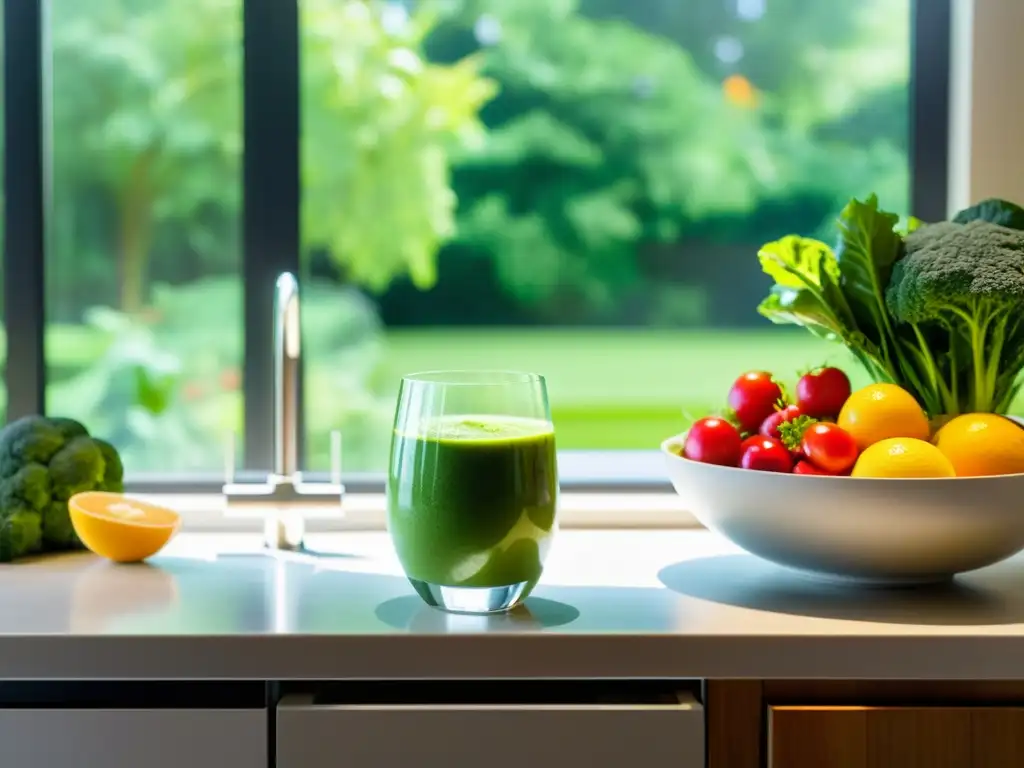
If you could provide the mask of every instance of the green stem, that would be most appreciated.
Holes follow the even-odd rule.
[[[997,383],[999,375],[1005,338],[1005,323],[998,318],[992,318],[990,322],[995,322],[995,327],[991,332],[987,352],[989,361],[986,370],[986,389],[990,408],[995,411],[998,407],[997,396]]]

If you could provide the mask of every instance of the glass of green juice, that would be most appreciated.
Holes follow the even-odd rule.
[[[500,371],[439,371],[410,374],[402,379],[395,416],[387,485],[388,528],[402,566],[414,589],[430,605],[457,613],[492,613],[508,610],[524,600],[540,579],[546,555],[557,526],[558,483],[554,432],[544,378],[538,374]]]

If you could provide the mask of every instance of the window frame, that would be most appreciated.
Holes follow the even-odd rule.
[[[263,480],[272,464],[273,429],[272,286],[279,272],[300,272],[301,155],[300,0],[240,0],[243,23],[243,186],[241,278],[244,294],[244,451],[240,479]],[[46,0],[8,0],[3,4],[4,130],[4,319],[9,346],[4,374],[8,393],[7,420],[45,411],[45,261],[50,204],[51,122],[50,52]],[[924,219],[945,217],[954,196],[950,187],[952,20],[956,0],[911,0],[910,147],[911,206]],[[565,451],[558,455],[563,489],[577,494],[672,494],[657,450],[643,451]],[[207,494],[220,492],[224,475],[150,475],[139,473],[128,476],[129,489],[141,493]],[[383,489],[383,474],[343,475],[349,494],[380,494]],[[306,445],[300,386],[300,467]],[[1009,6],[1014,0],[986,4]]]

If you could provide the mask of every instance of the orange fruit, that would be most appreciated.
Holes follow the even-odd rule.
[[[893,384],[880,383],[867,386],[852,393],[842,408],[837,421],[838,425],[852,436],[861,451],[878,442],[891,438],[911,438],[927,441],[931,435],[928,419],[921,407],[909,392]]]
[[[932,478],[955,477],[955,469],[947,457],[932,444],[915,438],[890,438],[872,444],[860,455],[851,473],[853,477],[892,478]]]
[[[181,523],[180,516],[174,511],[117,493],[92,491],[73,495],[68,503],[71,521],[76,532],[85,546],[95,553],[116,562],[139,562],[159,552],[177,531]]]
[[[937,448],[950,460],[958,476],[982,476],[1024,473],[1024,428],[1004,417],[990,413],[975,413],[957,416],[940,428],[933,440]]]

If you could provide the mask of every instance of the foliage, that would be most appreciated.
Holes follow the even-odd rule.
[[[97,431],[106,435],[123,452],[129,466],[159,466],[180,468],[179,462],[187,465],[197,452],[191,447],[203,441],[201,435],[182,407],[182,361],[158,342],[152,329],[128,315],[111,310],[98,308],[88,312],[87,322],[97,334],[111,339],[104,354],[79,374],[52,386],[48,395],[49,410],[59,410],[88,423]]]
[[[239,0],[183,0],[174,4],[149,0],[91,0],[62,6],[54,15],[55,163],[58,196],[57,260],[67,266],[80,262],[82,232],[89,236],[88,261],[104,270],[90,276],[92,285],[110,284],[109,254],[117,253],[120,289],[116,305],[133,315],[145,308],[153,254],[191,252],[215,272],[236,268],[231,253],[237,238],[224,225],[240,216],[241,101],[241,18]],[[420,12],[397,30],[387,27],[379,5],[361,0],[311,0],[303,4],[303,170],[307,204],[303,211],[303,235],[308,244],[327,246],[350,280],[378,290],[406,271],[424,288],[434,281],[434,253],[452,231],[453,196],[448,186],[448,149],[480,133],[475,113],[493,92],[471,58],[448,66],[429,63],[418,54],[419,41],[430,29],[432,18]],[[178,228],[188,226],[185,242]]]
[[[477,59],[468,57],[449,65],[431,63],[420,54],[421,40],[432,30],[434,15],[418,10],[411,18],[396,17],[396,8],[354,0],[308,0],[303,3],[303,176],[304,186],[303,231],[307,244],[328,247],[350,281],[381,291],[396,277],[408,273],[415,285],[428,289],[436,280],[435,255],[441,244],[453,234],[455,200],[449,185],[449,150],[482,137],[477,112],[493,94],[493,84],[479,76]]]
[[[143,309],[150,257],[161,225],[191,222],[192,248],[216,264],[220,242],[211,241],[201,218],[212,208],[236,213],[239,205],[241,20],[237,0],[186,0],[170,3],[135,0],[91,0],[64,4],[53,14],[54,100],[54,162],[58,217],[57,263],[69,266],[77,262],[80,233],[93,233],[91,245],[118,255],[121,309],[133,313]],[[88,254],[103,265],[109,281],[109,255]]]
[[[620,21],[590,19],[580,14],[574,0],[507,2],[495,0],[466,0],[438,33],[452,36],[485,18],[501,40],[484,49],[485,73],[501,84],[501,93],[485,114],[491,134],[487,143],[458,155],[456,183],[464,202],[457,241],[494,259],[503,286],[525,302],[537,304],[569,294],[597,306],[609,306],[642,277],[636,252],[638,242],[678,240],[687,219],[749,211],[777,172],[754,115],[723,100],[717,86],[701,74],[686,50]]]

